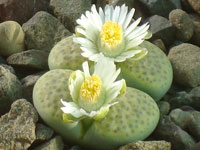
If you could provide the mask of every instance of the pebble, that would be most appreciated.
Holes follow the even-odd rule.
[[[153,15],[155,16],[152,16],[148,19],[146,20],[148,21],[150,25],[150,29],[149,29],[150,31],[153,35],[151,39],[151,41],[153,41],[157,39],[161,39],[164,43],[167,46],[173,43],[175,38],[175,28],[168,19],[167,19],[163,17],[158,15]]]
[[[29,148],[36,138],[35,131],[36,123],[38,120],[38,116],[37,112],[31,103],[27,101],[25,99],[21,99],[16,101],[12,104],[11,109],[8,113],[0,117],[0,149],[3,150],[26,150]]]
[[[184,43],[170,49],[170,51],[168,55],[168,57],[172,65],[174,77],[174,80],[181,85],[188,87],[197,87],[200,83],[200,48],[194,45],[186,43]]]
[[[54,45],[55,44],[62,39],[67,36],[71,35],[71,33],[65,28],[63,24],[61,24],[59,20],[50,14],[44,11],[39,11],[41,12],[38,12],[30,19],[25,23],[24,23],[22,27],[25,33],[25,41],[26,45],[29,50],[33,49],[45,51],[50,51]]]
[[[184,11],[180,9],[176,9],[172,11],[171,11],[169,15],[169,19],[172,24],[176,27],[176,36],[177,40],[179,40],[185,42],[189,41],[191,38],[192,37],[194,28],[192,20],[188,14]]]

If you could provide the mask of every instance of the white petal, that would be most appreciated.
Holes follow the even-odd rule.
[[[107,92],[107,97],[105,101],[105,103],[109,103],[114,99],[120,94],[120,91],[123,86],[124,81],[122,80],[124,79],[117,81],[112,84]]]
[[[85,52],[93,54],[98,53],[97,49],[92,47],[87,46],[83,47],[81,45],[80,49],[81,47],[81,51],[82,49],[84,53]]]
[[[138,27],[126,37],[129,39],[130,39],[136,35],[137,34],[143,31],[144,32],[146,32],[148,30],[149,26],[148,24],[147,26],[148,23],[144,24],[142,26]]]
[[[112,9],[111,6],[107,5],[105,7],[105,21],[111,20],[112,13]]]
[[[127,36],[128,39],[131,39],[141,37],[141,39],[144,39],[147,34],[148,34],[147,29],[148,31],[149,26],[147,26],[142,30],[139,31],[141,32],[134,32],[134,31]],[[137,30],[137,29],[136,28],[136,30]]]
[[[116,72],[116,69],[115,69],[109,72],[111,73],[107,74],[108,75],[104,77],[104,84],[106,88],[115,81],[120,73],[121,69],[119,68]]]
[[[137,26],[140,22],[141,20],[141,18],[139,18],[131,24],[125,31],[125,35],[123,36],[126,36],[132,32]]]
[[[79,95],[80,88],[82,84],[84,81],[84,79],[83,72],[82,72],[78,70],[75,72],[75,79],[70,80],[69,86],[70,94],[74,102],[75,101],[76,101]]]
[[[99,9],[99,14],[101,18],[103,25],[105,21],[105,16],[103,11],[101,7]]]
[[[73,115],[74,117],[78,118],[84,115],[80,110],[79,106],[73,102],[66,102],[61,99],[61,101],[64,106],[65,107],[61,107],[61,110],[65,113]]]
[[[113,21],[118,22],[119,15],[120,11],[120,7],[118,6],[116,6],[113,13],[112,19]]]
[[[101,28],[101,24],[100,26],[99,21],[97,17],[95,17],[95,15],[89,11],[85,11],[87,12],[85,13],[87,18],[89,19],[85,20],[86,21],[88,22],[88,26],[86,27],[87,29],[91,27],[92,26],[100,30]]]
[[[91,118],[92,118],[98,115],[103,111],[105,110],[103,109],[108,109],[112,106],[118,103],[119,102],[112,102],[114,103],[107,104],[103,106],[98,110],[96,111],[92,111],[89,113],[87,112],[83,109],[80,110],[80,112],[86,116],[90,117]]]
[[[87,27],[89,23],[88,18],[86,18],[86,16],[82,14],[79,20],[78,18],[76,22],[80,25],[85,28],[87,28]]]
[[[130,42],[129,40],[127,45],[126,46],[127,51],[128,50],[133,48],[141,44],[144,40],[139,37],[139,38],[131,40]]]
[[[76,30],[77,32],[83,35],[86,35],[86,31],[81,28],[77,27]]]
[[[82,66],[85,76],[86,77],[90,76],[89,68],[88,63],[87,61],[83,63]]]
[[[80,44],[82,47],[86,47],[94,49],[96,48],[96,44],[95,46],[94,43],[89,40],[85,38],[80,37],[77,37],[73,38],[73,41]]]
[[[130,12],[128,14],[124,23],[123,24],[123,28],[126,29],[130,22],[134,14],[135,10],[133,7]]]
[[[97,60],[98,60],[101,53],[95,53],[97,54],[90,55],[88,58],[89,60],[97,62]]]
[[[123,53],[119,56],[115,58],[116,63],[117,62],[121,62],[127,59],[128,58],[130,58],[137,54],[141,52],[143,50],[131,50]]]
[[[88,25],[88,27],[87,27],[85,36],[91,41],[94,43],[97,43],[97,37],[99,36],[100,32],[100,30],[96,27],[92,25]]]
[[[81,56],[88,58],[93,55],[95,54],[88,52],[84,52],[80,54],[83,55]]]
[[[94,4],[91,9],[92,13],[93,11],[93,16],[98,20],[96,20],[100,27],[100,29],[103,23],[101,17],[98,13],[96,9],[96,6]]]
[[[96,66],[95,64],[94,74],[100,76],[101,80],[103,80],[104,84],[105,83],[104,81],[106,76],[108,76],[114,72],[116,71],[116,67],[113,61],[112,61],[106,57],[102,56],[99,56],[99,61],[98,59]]]
[[[121,25],[124,23],[128,10],[128,6],[127,8],[125,5],[124,3],[121,7],[120,13],[118,21],[118,24]]]

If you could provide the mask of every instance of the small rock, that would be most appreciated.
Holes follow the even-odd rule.
[[[52,10],[54,14],[60,21],[60,22],[64,24],[66,28],[73,32],[76,25],[77,25],[76,20],[84,13],[91,8],[91,0],[50,0],[50,7]]]
[[[36,74],[30,75],[29,75],[21,80],[22,86],[22,91],[23,91],[22,93],[23,97],[27,99],[28,101],[32,102],[32,96],[33,88],[36,82],[45,72],[41,72]]]
[[[40,123],[37,123],[36,128],[36,140],[42,141],[49,140],[52,136],[54,132],[52,129]]]
[[[13,74],[8,70],[1,66],[0,67],[0,115],[5,113],[8,112],[10,107],[11,103],[17,99],[21,98],[22,92],[22,86],[20,82],[14,74]]]
[[[175,28],[168,19],[165,18],[161,16],[155,15],[146,20],[148,21],[150,25],[150,29],[149,29],[150,31],[153,35],[151,39],[152,41],[158,39],[162,39],[163,41],[167,46],[173,43],[175,38]]]
[[[31,103],[27,102],[25,99],[21,99],[16,101],[12,104],[11,109],[8,113],[0,117],[0,149],[3,150],[27,150],[36,138],[35,131],[36,124],[35,126],[35,124],[38,120],[38,116],[37,112]]]
[[[184,91],[180,92],[178,92],[166,101],[170,102],[171,108],[175,109],[173,108],[178,108],[182,106],[186,106],[188,107],[190,106],[198,110],[200,110],[200,87],[197,87],[193,89],[188,93]]]
[[[10,71],[11,73],[15,75],[15,71],[12,66],[11,66],[4,64],[0,64],[0,66],[1,66]]]
[[[161,116],[166,115],[169,113],[170,108],[170,104],[168,102],[164,101],[160,101],[159,100],[158,105],[160,112],[160,114]]]
[[[161,16],[168,17],[168,15],[173,9],[177,9],[177,8],[181,9],[181,4],[180,0],[139,0],[146,10],[148,14],[154,15],[156,14]]]
[[[7,21],[0,24],[0,55],[5,56],[10,56],[12,54],[23,51],[25,47],[24,46],[24,36],[25,36],[23,31],[21,27],[17,22],[11,21]]]
[[[55,137],[49,141],[33,149],[34,150],[63,150],[64,146],[62,138],[59,136],[57,136]]]
[[[36,49],[46,51],[50,51],[54,45],[55,44],[63,38],[72,34],[65,28],[63,24],[60,23],[58,19],[46,12],[42,11],[38,12],[28,21],[29,22],[24,23],[22,27],[25,33],[25,42],[28,50],[29,49]]]
[[[39,69],[43,70],[48,69],[48,57],[49,53],[44,51],[36,50],[29,50],[27,51],[26,51],[14,54],[8,57],[7,60],[8,64],[15,66],[28,68]]]
[[[135,143],[131,143],[125,146],[120,147],[119,150],[171,150],[171,144],[169,142],[163,141],[139,141]]]
[[[200,139],[200,124],[199,126],[200,118],[200,112],[196,111],[183,111],[179,109],[176,109],[170,112],[170,118],[179,126],[183,129],[186,130],[188,130],[189,133],[198,140]]]
[[[13,0],[3,0],[1,1],[0,2],[0,20],[5,21],[9,20],[13,20],[21,24],[22,24],[32,17],[36,12],[43,10],[47,11],[48,7],[48,0]]]
[[[190,17],[191,17],[194,28],[194,32],[192,38],[191,39],[191,43],[192,43],[196,45],[200,46],[200,17],[196,15],[190,15]]]
[[[191,7],[199,14],[200,14],[200,1],[198,0],[187,0]]]
[[[200,85],[199,87],[193,88],[189,93],[190,97],[195,101],[200,101]],[[200,108],[200,105],[199,106]]]
[[[152,42],[152,43],[156,45],[158,47],[165,53],[167,53],[167,50],[164,43],[161,39],[157,39]]]
[[[187,132],[183,130],[178,126],[167,116],[163,116],[160,121],[157,127],[154,132],[154,137],[159,140],[160,139],[165,140],[171,142],[173,150],[188,150],[195,145],[195,141],[194,140]]]
[[[184,11],[180,9],[176,9],[172,11],[171,11],[169,15],[169,19],[172,24],[176,27],[176,37],[177,39],[182,41],[185,42],[191,39],[191,38],[193,34],[193,24],[191,19],[189,15]]]
[[[172,121],[176,123],[176,125],[177,125],[183,129],[184,130],[186,130],[188,127],[188,123],[190,120],[190,115],[191,117],[190,111],[183,111],[180,109],[175,109],[171,111],[169,115]]]
[[[197,87],[200,83],[200,48],[194,45],[186,43],[182,44],[181,44],[170,49],[170,51],[168,55],[168,57],[172,65],[174,76],[174,80],[181,85],[183,85],[187,87]]]

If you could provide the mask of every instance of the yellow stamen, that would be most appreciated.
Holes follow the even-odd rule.
[[[102,44],[104,44],[109,47],[114,47],[118,45],[122,42],[122,35],[123,37],[122,27],[119,25],[114,21],[106,21],[102,27],[101,32],[101,40]]]
[[[80,91],[80,94],[83,99],[94,103],[95,102],[96,102],[100,94],[102,83],[101,79],[96,75],[92,75],[92,76],[87,77],[83,83],[82,83]]]

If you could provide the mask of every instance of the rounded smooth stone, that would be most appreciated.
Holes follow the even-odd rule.
[[[188,14],[184,11],[180,9],[174,9],[176,10],[171,11],[169,15],[169,19],[172,24],[176,27],[176,37],[177,39],[182,41],[185,42],[191,39],[191,38],[193,34],[193,26],[194,28],[192,20]]]
[[[196,86],[200,85],[200,48],[194,45],[186,43],[184,43],[170,49],[170,51],[168,55],[168,57],[171,63],[173,68],[174,78],[175,81],[180,84],[187,87],[198,87]]]
[[[81,55],[82,51],[79,44],[73,42],[73,36],[71,36],[66,38],[65,38],[56,44],[51,51],[49,55],[48,62],[48,63],[50,70],[57,69],[65,69],[78,70],[82,69],[82,63],[85,61],[87,61],[87,59]]]
[[[125,79],[128,86],[138,89],[147,93],[157,101],[161,99],[166,93],[170,87],[172,82],[172,77],[173,73],[172,72],[172,68],[170,62],[167,57],[162,50],[161,50],[156,46],[150,43],[151,42],[144,41],[141,45],[141,47],[147,48],[148,52],[148,54],[143,58],[139,60],[135,61],[135,60],[131,58],[125,61],[116,65],[120,68],[121,68],[121,78]]]
[[[51,127],[57,132],[64,137],[66,141],[74,144],[78,144],[84,147],[92,149],[108,150],[115,150],[118,146],[126,144],[133,141],[143,140],[152,133],[156,126],[159,120],[159,110],[156,103],[150,96],[143,92],[136,89],[131,88],[127,88],[126,94],[123,96],[118,98],[119,103],[111,107],[110,110],[104,119],[97,121],[92,122],[88,125],[85,124],[85,120],[80,121],[77,125],[67,123],[63,122],[62,117],[62,112],[60,108],[62,105],[60,100],[61,98],[68,101],[72,101],[71,100],[68,87],[68,79],[71,71],[64,69],[56,69],[48,72],[41,77],[37,82],[34,87],[33,94],[33,99],[34,105],[42,119]]]
[[[0,55],[5,56],[10,56],[12,54],[17,53],[23,51],[25,47],[24,44],[24,39],[25,35],[21,27],[17,22],[13,21],[7,21],[0,24]]]

